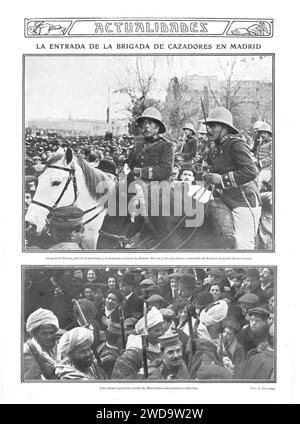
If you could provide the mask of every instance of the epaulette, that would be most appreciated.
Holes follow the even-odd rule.
[[[171,142],[168,138],[162,135],[159,135],[159,138],[165,141],[170,142]]]
[[[226,137],[230,140],[235,140],[233,139],[238,140],[244,142],[244,141],[241,135],[237,134],[228,134],[228,137]]]

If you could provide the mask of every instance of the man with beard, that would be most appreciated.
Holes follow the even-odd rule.
[[[208,130],[208,138],[213,144],[207,161],[211,170],[204,175],[205,180],[215,187],[214,196],[221,204],[225,204],[231,212],[233,221],[235,244],[235,249],[244,250],[254,250],[255,246],[255,240],[258,228],[261,211],[261,204],[258,186],[256,181],[257,173],[257,169],[251,157],[249,148],[243,140],[236,135],[240,132],[233,125],[233,118],[231,112],[223,107],[218,107],[212,111],[206,122]],[[217,222],[214,227],[222,226],[222,222]],[[217,218],[223,220],[226,218],[221,215]],[[212,219],[214,214],[212,210]]]
[[[239,333],[237,337],[238,342],[241,344],[245,352],[247,352],[251,349],[255,349],[258,345],[267,341],[269,329],[267,321],[269,317],[270,313],[265,308],[259,307],[251,308],[248,313],[250,318],[249,325],[245,326]]]
[[[93,332],[89,329],[84,327],[78,327],[66,332],[59,341],[58,350],[61,356],[62,361],[55,366],[55,373],[58,378],[62,380],[92,380],[107,379],[104,372],[97,363],[93,354],[91,347],[94,340]]]
[[[59,325],[57,317],[50,310],[39,308],[28,317],[26,324],[26,331],[30,334],[31,338],[25,343],[24,348],[23,360],[24,362],[24,380],[49,379],[54,378],[54,365],[58,358],[57,345],[57,334],[59,330]]]
[[[252,379],[259,380],[269,380],[274,379],[274,324],[272,324],[269,329],[268,336],[268,340],[254,348],[249,350],[246,356],[244,361],[239,364],[236,369],[234,375],[234,379],[244,379],[248,380]]]
[[[165,380],[182,379],[188,379],[189,377],[188,369],[182,357],[182,344],[179,339],[178,333],[168,332],[160,337],[159,336],[160,348],[162,355],[161,359],[156,361],[157,367],[153,369],[149,375],[149,379],[161,379]]]

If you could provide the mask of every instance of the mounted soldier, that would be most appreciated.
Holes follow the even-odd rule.
[[[206,181],[215,187],[215,196],[231,210],[234,228],[235,248],[241,250],[253,250],[255,247],[255,242],[261,211],[261,204],[258,186],[256,181],[257,173],[256,167],[251,157],[249,148],[243,140],[236,135],[240,132],[233,125],[233,118],[231,112],[223,107],[218,107],[212,111],[206,122],[208,130],[208,138],[213,144],[208,159],[208,161],[211,171],[205,174]]]
[[[160,112],[155,107],[148,107],[136,121],[142,131],[143,138],[137,141],[128,156],[127,163],[131,171],[130,176],[134,178],[140,178],[146,182],[168,180],[172,173],[174,161],[174,157],[173,144],[162,136],[160,135],[166,132],[166,127],[162,121]]]
[[[188,123],[182,128],[184,132],[184,139],[181,151],[181,155],[183,159],[184,162],[190,162],[195,158],[197,151],[197,142],[196,133],[193,124],[189,123]]]

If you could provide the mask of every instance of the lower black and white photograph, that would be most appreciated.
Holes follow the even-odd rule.
[[[22,299],[21,382],[28,382],[134,382],[192,381],[197,382],[276,382],[276,304],[277,270],[276,266],[208,267],[187,268],[183,266],[174,268],[162,267],[119,267],[77,266],[22,266]]]

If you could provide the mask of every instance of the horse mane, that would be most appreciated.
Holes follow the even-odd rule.
[[[98,184],[102,182],[103,183],[104,181],[109,182],[109,178],[106,176],[104,172],[91,166],[80,156],[76,155],[76,159],[78,164],[82,170],[86,185],[89,193],[93,198],[97,200],[100,196],[102,194],[97,192],[97,188]]]

